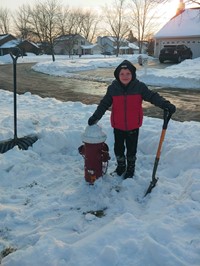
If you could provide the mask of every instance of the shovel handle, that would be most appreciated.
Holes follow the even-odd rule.
[[[161,150],[163,142],[165,137],[166,131],[166,129],[162,129],[162,130],[159,143],[157,151],[156,158],[160,158]]]
[[[20,48],[16,47],[15,50],[17,50],[16,56],[15,57],[11,51],[10,54],[10,55],[13,61],[13,64],[16,64],[17,60],[21,55],[21,51]]]
[[[165,137],[166,131],[168,124],[169,121],[172,115],[168,110],[164,110],[164,120],[161,134],[159,143],[157,151],[156,158],[159,159],[160,157],[162,145]]]
[[[17,139],[17,83],[16,78],[17,80],[16,73],[17,62],[18,56],[19,58],[21,54],[21,50],[17,47],[18,48],[14,48],[17,50],[16,55],[15,57],[11,51],[10,54],[10,55],[13,61],[13,86],[14,86],[13,90],[14,96],[13,95],[14,99],[14,139]]]
[[[151,193],[152,189],[155,187],[158,180],[158,178],[156,178],[156,173],[158,166],[160,158],[162,145],[165,137],[166,131],[168,124],[169,121],[172,115],[168,110],[164,110],[164,120],[161,134],[159,144],[157,149],[156,158],[155,158],[153,170],[152,175],[152,181],[151,181],[149,186],[144,196],[145,196],[150,193]]]

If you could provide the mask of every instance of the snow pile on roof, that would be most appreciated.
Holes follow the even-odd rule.
[[[9,35],[7,34],[3,34],[1,35],[0,36],[0,40],[1,40],[7,37]]]
[[[139,49],[139,47],[133,43],[130,43],[128,44],[129,48],[140,50]]]
[[[200,36],[200,9],[196,8],[194,9],[187,9],[182,13],[179,15],[174,17],[158,32],[155,36],[155,38],[172,37],[183,37],[187,36],[194,37]]]
[[[93,44],[89,45],[81,45],[81,48],[86,49],[91,49],[99,45],[97,44]]]
[[[16,47],[19,43],[19,41],[17,40],[13,40],[9,41],[1,45],[0,48],[4,49],[3,48],[5,49],[6,48],[11,48]]]

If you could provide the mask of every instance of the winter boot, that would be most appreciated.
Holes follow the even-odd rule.
[[[131,178],[133,178],[135,171],[135,165],[136,157],[131,157],[133,158],[127,158],[127,169],[125,175],[124,174],[124,179]]]
[[[115,171],[117,174],[117,175],[121,176],[126,170],[126,164],[125,157],[117,157],[117,167]]]

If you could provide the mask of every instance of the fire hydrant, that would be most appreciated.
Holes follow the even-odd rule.
[[[97,179],[105,174],[107,170],[108,164],[109,159],[110,161],[109,150],[108,146],[105,142],[106,138],[107,138],[106,134],[102,131],[101,127],[96,124],[95,125],[86,127],[85,131],[82,136],[82,140],[84,144],[79,147],[78,149],[80,154],[83,156],[84,160],[84,166],[85,178],[86,182],[87,182],[92,185]]]

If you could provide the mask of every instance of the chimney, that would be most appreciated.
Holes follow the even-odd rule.
[[[185,3],[182,1],[184,0],[180,0],[179,5],[176,12],[176,16],[182,14],[180,13],[184,12],[185,8]]]

